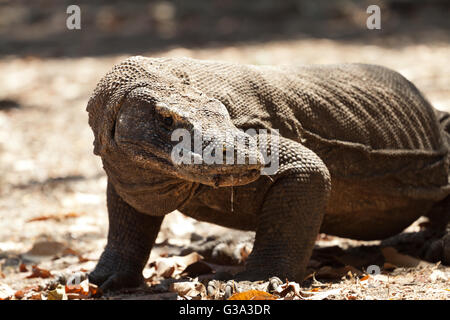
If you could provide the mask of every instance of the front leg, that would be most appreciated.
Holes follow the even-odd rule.
[[[143,280],[142,271],[149,257],[150,252],[159,231],[164,216],[158,217],[151,216],[139,212],[125,202],[116,192],[112,184],[108,182],[107,191],[107,204],[109,216],[109,224],[108,241],[106,246],[94,271],[89,274],[89,280],[94,283],[100,286],[102,290],[113,290],[126,287],[135,287],[141,284]]]
[[[273,178],[274,182],[268,191],[261,208],[253,251],[247,261],[246,270],[236,276],[236,280],[263,280],[277,275],[280,279],[303,280],[305,270],[313,249],[316,237],[319,232],[326,206],[331,184],[329,172],[322,160],[313,152],[300,144],[281,137],[279,157],[280,164],[279,169]]]

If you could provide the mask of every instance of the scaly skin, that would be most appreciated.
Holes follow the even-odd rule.
[[[117,194],[112,185],[108,182],[107,191],[107,201],[109,216],[109,227],[108,242],[106,247],[94,272],[90,273],[89,277],[92,282],[102,284],[103,290],[114,289],[118,289],[129,286],[137,286],[143,281],[142,270],[146,263],[164,217],[155,217],[140,213],[123,201]],[[126,228],[122,229],[123,226],[127,226]]]
[[[292,67],[249,66],[191,59],[157,59],[133,57],[114,67],[99,83],[88,104],[89,122],[94,132],[94,153],[101,156],[108,179],[108,206],[110,225],[107,246],[90,278],[105,290],[137,285],[164,215],[176,209],[194,218],[237,229],[256,231],[255,243],[244,272],[235,277],[241,280],[260,280],[275,276],[301,281],[318,232],[360,239],[383,239],[398,233],[422,215],[439,216],[448,211],[448,141],[448,114],[435,111],[413,84],[394,71],[382,67],[358,64]],[[202,151],[210,142],[227,134],[248,141],[244,145],[227,142],[218,152],[225,153],[234,146],[233,159],[253,157],[255,162],[247,161],[241,164],[184,164],[174,161],[171,153],[176,142],[171,140],[171,133],[180,128],[203,137]],[[264,133],[250,135],[238,129],[275,129],[279,131],[279,167],[272,176],[259,175],[264,164],[262,152],[270,151],[264,143]],[[450,263],[447,219],[441,219],[439,236],[426,250],[432,258]],[[192,152],[189,157],[204,160],[204,154]],[[249,144],[257,144],[261,150],[248,149]]]

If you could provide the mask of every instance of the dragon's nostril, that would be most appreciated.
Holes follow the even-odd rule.
[[[164,124],[165,125],[169,127],[173,125],[173,118],[170,116],[164,116],[162,120]]]

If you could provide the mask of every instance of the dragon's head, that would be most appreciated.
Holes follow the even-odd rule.
[[[263,158],[257,147],[255,138],[235,127],[228,111],[224,104],[189,85],[180,83],[180,79],[160,70],[154,59],[150,60],[140,57],[133,57],[118,65],[100,81],[87,107],[91,126],[95,136],[95,152],[108,162],[123,162],[124,157],[128,167],[140,168],[148,170],[158,175],[163,175],[188,182],[203,184],[216,187],[248,184],[258,178],[263,164]]]

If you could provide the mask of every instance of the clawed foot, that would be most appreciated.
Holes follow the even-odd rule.
[[[431,235],[431,236],[423,245],[421,252],[421,256],[426,260],[433,262],[441,261],[441,264],[450,265],[450,197],[448,197],[441,202],[435,205],[428,215],[427,215],[431,224],[425,232]]]
[[[450,224],[445,228],[436,229],[434,228],[428,228],[422,231],[416,232],[403,233],[384,240],[381,243],[382,247],[392,246],[401,252],[409,255],[419,257],[427,261],[435,263],[440,261],[443,265],[450,265]]]
[[[103,292],[110,291],[114,291],[126,288],[134,288],[140,286],[144,281],[142,274],[142,267],[132,262],[131,259],[126,259],[118,253],[110,249],[105,249],[96,267],[92,272],[88,274],[89,281],[99,286]]]
[[[99,286],[103,292],[114,291],[125,288],[132,288],[139,287],[143,283],[143,279],[142,275],[139,275],[122,272],[105,272],[103,273],[96,270],[88,275],[89,281]]]
[[[238,265],[243,263],[252,250],[254,239],[254,233],[252,232],[233,231],[226,236],[212,237],[205,239],[201,239],[193,242],[187,249],[182,252],[182,256],[191,252],[196,252],[202,255],[206,261],[218,264],[227,265]]]
[[[208,296],[213,297],[226,299],[230,298],[233,294],[250,290],[256,290],[268,292],[272,292],[276,290],[283,282],[277,277],[273,277],[264,280],[254,281],[247,281],[229,280],[225,282],[217,280],[212,280],[208,282],[207,287]]]
[[[423,252],[424,259],[428,261],[435,262],[441,261],[442,264],[446,265],[450,265],[450,233],[447,233],[441,238],[429,241],[424,247]]]

